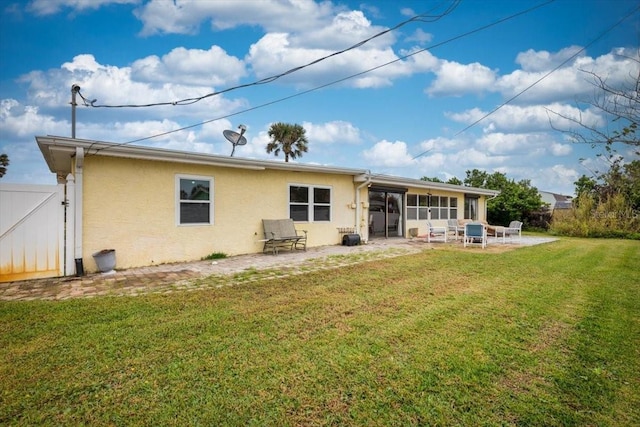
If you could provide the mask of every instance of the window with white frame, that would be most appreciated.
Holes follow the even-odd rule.
[[[431,211],[430,215],[430,219],[436,220],[447,219],[457,219],[457,212],[458,198],[442,196],[411,194],[410,192],[407,196],[407,220],[425,220],[429,219],[429,210]]]
[[[177,223],[180,225],[196,225],[213,224],[213,178],[207,177],[185,176],[177,176],[176,179],[176,209]]]
[[[407,194],[407,219],[414,219],[426,220],[428,217],[428,195]]]
[[[289,185],[289,206],[290,218],[296,221],[314,222],[331,221],[331,187],[300,185]]]

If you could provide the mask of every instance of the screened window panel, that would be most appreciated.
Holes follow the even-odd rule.
[[[320,206],[316,205],[315,207],[314,205],[314,221],[330,221],[330,207],[328,206]]]
[[[330,189],[324,188],[314,188],[314,203],[319,204],[330,204],[331,200],[331,193]]]
[[[417,214],[418,210],[416,207],[408,207],[407,210],[407,219],[410,220],[414,220],[418,219],[418,218]]]
[[[290,218],[294,220],[295,221],[308,221],[309,219],[309,214],[308,216],[309,211],[308,206],[304,205],[290,205]]]
[[[309,191],[308,187],[296,186],[290,186],[290,203],[309,203]]]
[[[180,203],[180,224],[186,224],[209,223],[210,219],[210,203]]]

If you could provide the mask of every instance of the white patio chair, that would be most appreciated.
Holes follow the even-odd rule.
[[[455,240],[457,241],[459,236],[463,233],[463,227],[459,225],[458,220],[456,219],[449,219],[447,225],[447,229],[449,234],[453,234]]]
[[[427,232],[427,243],[440,241],[441,242],[447,242],[447,234],[448,232],[447,227],[441,226],[434,226],[429,220],[427,223],[428,227]]]
[[[505,240],[508,235],[510,238],[515,235],[518,236],[518,240],[521,240],[521,230],[523,223],[519,221],[511,221],[508,227],[505,227],[503,233],[503,241]]]
[[[474,244],[480,244],[482,248],[485,248],[487,244],[487,233],[484,224],[480,223],[466,223],[464,229],[463,247]]]

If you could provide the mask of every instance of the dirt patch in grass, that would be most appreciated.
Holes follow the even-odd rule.
[[[558,342],[565,338],[570,331],[570,326],[564,322],[556,321],[546,323],[538,334],[538,338],[530,348],[530,351],[534,353],[538,353],[546,351],[551,347],[556,346]]]

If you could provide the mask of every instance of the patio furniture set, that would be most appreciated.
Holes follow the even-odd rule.
[[[521,239],[522,221],[511,221],[508,227],[491,225],[484,222],[462,221],[451,218],[446,226],[435,226],[428,220],[427,242],[445,242],[462,238],[464,247],[471,245],[478,244],[485,248],[488,243],[488,236],[496,237],[496,241],[502,237],[502,243],[506,243],[506,238],[516,236]],[[270,252],[276,256],[281,249],[293,251],[295,249],[306,250],[307,230],[297,231],[292,219],[281,219],[273,220],[263,219],[264,237],[259,241],[264,243],[263,252]],[[343,238],[343,245],[346,243]]]
[[[430,222],[428,222],[427,242],[446,242],[452,239],[456,241],[461,237],[463,242],[464,247],[475,244],[479,244],[483,248],[487,246],[489,236],[495,237],[497,242],[502,237],[502,243],[506,243],[506,237],[512,238],[516,236],[521,239],[522,222],[518,221],[511,221],[508,227],[491,225],[484,222],[464,221],[460,221],[456,219],[449,219],[447,226],[435,226]]]

